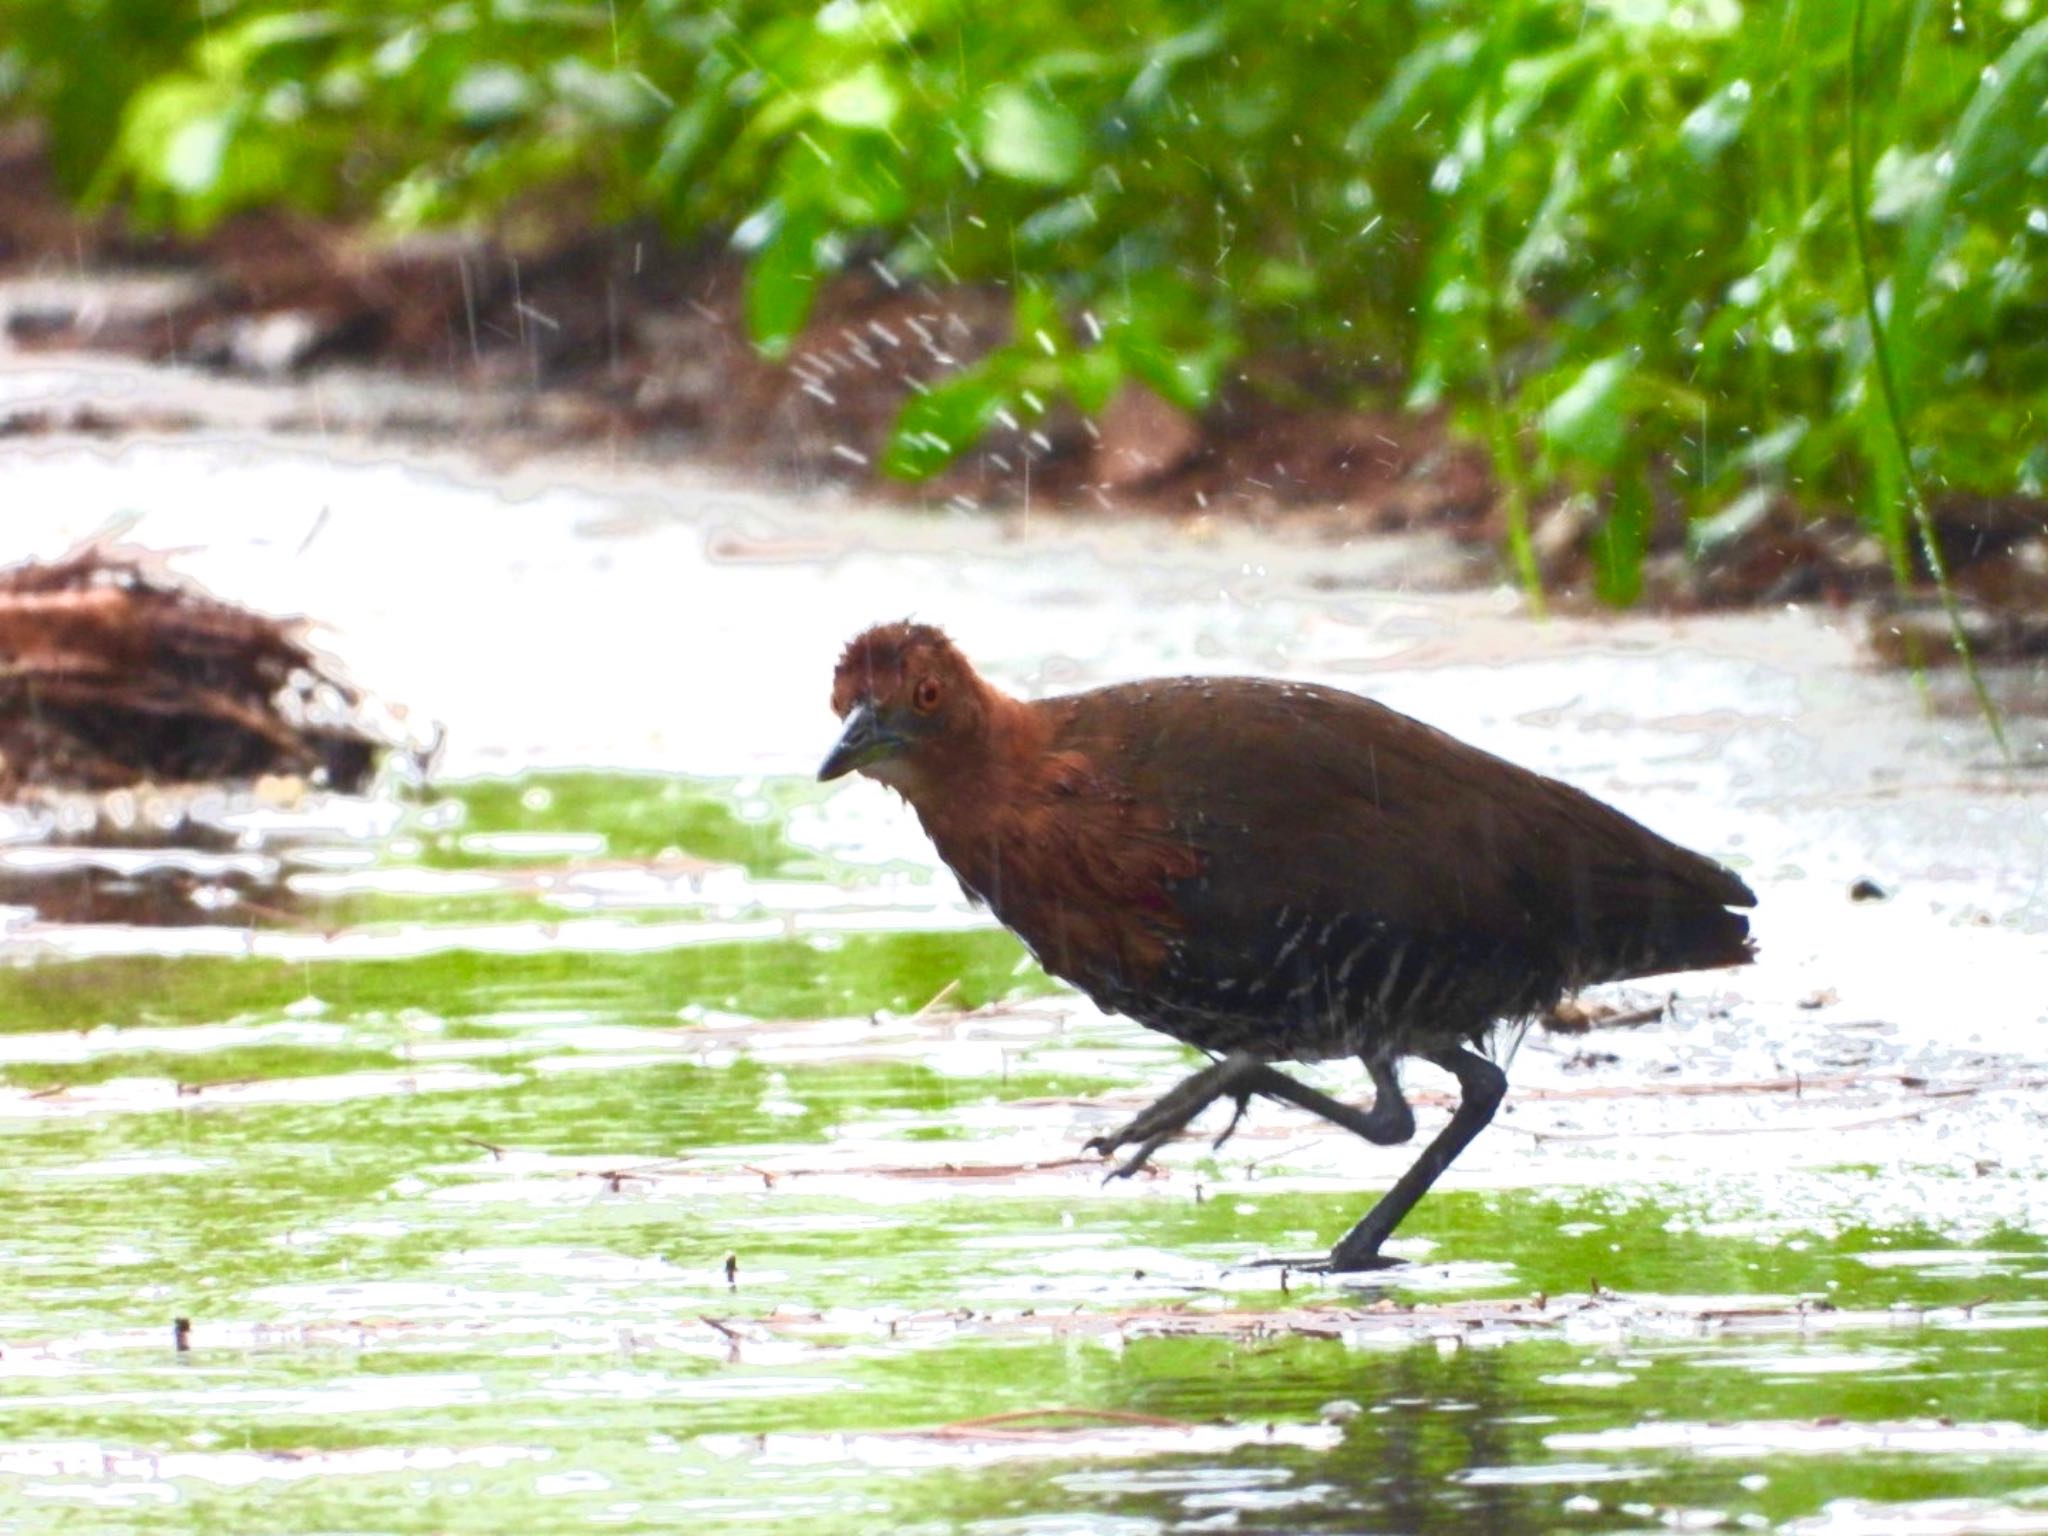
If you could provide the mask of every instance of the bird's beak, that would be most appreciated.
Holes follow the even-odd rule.
[[[830,781],[900,752],[909,744],[905,738],[885,728],[881,723],[871,702],[862,701],[847,714],[841,737],[817,772],[819,781]]]

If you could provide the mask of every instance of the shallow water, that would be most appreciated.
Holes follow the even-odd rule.
[[[105,449],[58,440],[0,448],[22,548],[47,553],[112,517],[225,595],[319,617],[358,678],[448,730],[438,782],[370,801],[140,797],[89,831],[18,817],[0,850],[0,1500],[0,1530],[972,1530],[994,1532],[1621,1530],[2048,1531],[2048,1036],[2048,829],[2038,772],[2005,773],[1940,680],[1931,714],[1815,615],[1531,626],[1504,599],[1418,588],[1442,552],[1303,548],[1240,534],[922,519],[591,467],[507,476],[320,445],[206,437]],[[945,880],[900,804],[872,786],[815,786],[832,654],[863,622],[912,610],[946,624],[1007,685],[1042,690],[1168,669],[1262,670],[1347,683],[1580,784],[1741,867],[1761,893],[1762,964],[1611,999],[1674,1002],[1660,1023],[1523,1043],[1508,1109],[1401,1231],[1408,1268],[1360,1287],[1245,1263],[1325,1247],[1408,1160],[1264,1104],[1223,1151],[1184,1141],[1147,1177],[1106,1187],[1081,1145],[1185,1068],[1180,1049],[1057,990]],[[1409,1073],[1425,1132],[1445,1113],[1447,1079]],[[1857,875],[1893,894],[1850,903]]]

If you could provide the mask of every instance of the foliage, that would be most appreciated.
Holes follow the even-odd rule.
[[[1851,0],[1743,8],[1734,0],[1415,0],[1380,5],[1138,0],[1112,7],[1032,0],[992,9],[961,0],[645,1],[414,0],[308,9],[274,0],[97,0],[1,0],[16,92],[45,114],[71,182],[186,230],[274,201],[407,226],[552,214],[566,188],[601,217],[654,213],[680,238],[728,237],[750,257],[747,320],[761,348],[786,352],[828,274],[872,266],[893,280],[984,281],[1013,287],[1013,340],[996,354],[927,378],[901,419],[886,464],[902,476],[930,474],[996,419],[1027,419],[1063,396],[1092,411],[1132,379],[1199,411],[1252,355],[1312,355],[1331,391],[1443,405],[1490,441],[1514,508],[1547,486],[1599,499],[1604,590],[1625,598],[1658,505],[1708,515],[1759,489],[1855,501],[1903,552],[1905,489],[1880,403],[1848,212]],[[2048,477],[2048,24],[2038,0],[1948,6],[1875,0],[1866,29],[1868,216],[1918,483],[1937,491],[2040,494]]]

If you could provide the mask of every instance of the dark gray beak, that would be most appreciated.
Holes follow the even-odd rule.
[[[904,738],[882,726],[871,702],[862,701],[847,714],[841,737],[817,772],[819,781],[834,780],[869,764],[899,753],[908,745]]]

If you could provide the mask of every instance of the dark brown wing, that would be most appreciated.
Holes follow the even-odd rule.
[[[1248,1013],[1287,995],[1299,1015],[1375,1014],[1386,1028],[1419,1011],[1491,1019],[1541,1006],[1565,987],[1747,960],[1747,920],[1727,908],[1754,904],[1750,890],[1724,867],[1671,843],[1581,792],[1501,760],[1376,703],[1338,690],[1252,679],[1192,679],[1128,685],[1066,699],[1059,746],[1085,754],[1143,802],[1167,808],[1170,827],[1199,851],[1204,868],[1172,891],[1184,935],[1178,976],[1160,981],[1189,1005],[1227,1011],[1249,986]]]

